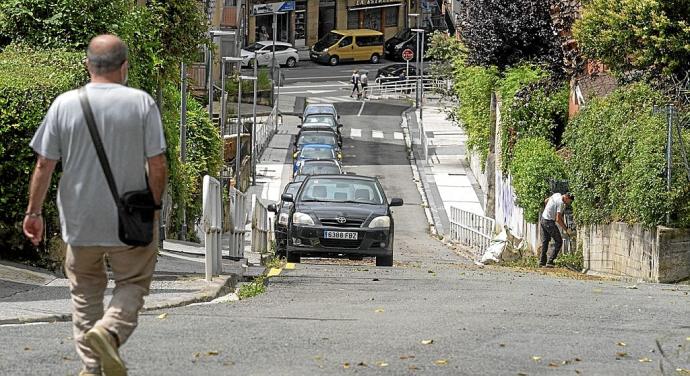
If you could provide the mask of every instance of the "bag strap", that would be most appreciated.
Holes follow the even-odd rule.
[[[78,88],[79,97],[81,105],[87,125],[101,165],[114,200],[117,206],[120,207],[121,203],[118,196],[117,189],[110,166],[109,162],[105,153],[101,139],[97,130],[92,110],[90,105],[85,87]]]

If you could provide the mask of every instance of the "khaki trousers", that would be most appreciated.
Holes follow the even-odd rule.
[[[84,336],[95,324],[106,329],[117,337],[120,345],[124,344],[137,326],[138,314],[144,303],[144,296],[148,295],[157,258],[158,235],[155,229],[153,242],[147,247],[128,247],[68,246],[65,264],[65,270],[70,283],[72,310],[73,333],[77,352],[87,370],[100,370],[100,359],[89,347]],[[104,295],[108,281],[105,263],[106,254],[112,270],[115,286],[108,308],[104,312]]]

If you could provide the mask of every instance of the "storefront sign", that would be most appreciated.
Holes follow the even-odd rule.
[[[355,0],[354,5],[355,6],[365,6],[384,5],[399,5],[400,3],[399,1],[381,0]]]
[[[260,15],[271,14],[279,12],[295,11],[295,1],[285,1],[283,2],[279,2],[262,4],[258,4],[254,5],[252,11],[252,15]]]

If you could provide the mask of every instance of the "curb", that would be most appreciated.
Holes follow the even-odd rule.
[[[428,202],[426,191],[417,166],[417,161],[414,155],[412,139],[409,129],[408,120],[408,116],[411,112],[415,113],[416,109],[412,106],[403,112],[402,120],[400,125],[403,131],[403,135],[408,152],[408,158],[412,172],[414,181],[420,194],[422,201],[422,203],[429,228],[430,235],[437,236],[436,226]]]
[[[203,289],[193,297],[180,299],[172,299],[169,301],[152,305],[145,304],[143,308],[140,312],[152,311],[157,310],[185,306],[190,304],[210,301],[218,297],[233,291],[238,282],[239,278],[238,274],[231,274],[213,278],[207,287]],[[63,314],[47,315],[28,318],[20,318],[0,320],[0,325],[11,325],[35,323],[46,322],[66,322],[71,321],[72,313],[68,314]]]

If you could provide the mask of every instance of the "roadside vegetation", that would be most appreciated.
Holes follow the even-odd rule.
[[[267,276],[261,275],[254,279],[252,282],[241,285],[237,294],[240,300],[248,299],[261,294],[265,292],[266,290]]]

